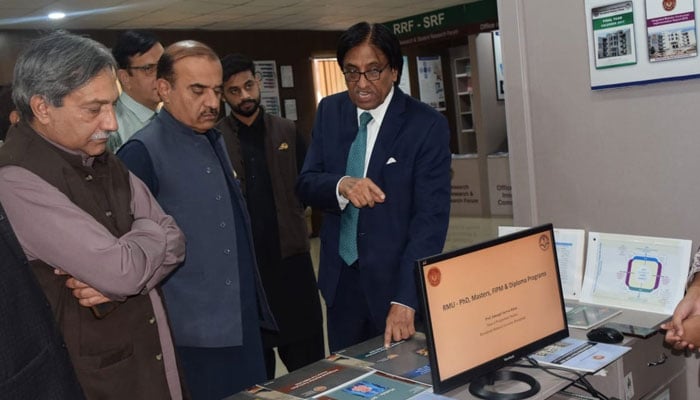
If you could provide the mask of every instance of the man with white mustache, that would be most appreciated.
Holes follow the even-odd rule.
[[[275,328],[261,283],[256,263],[248,213],[220,132],[214,128],[218,116],[223,86],[221,62],[215,52],[203,43],[188,40],[175,43],[167,47],[157,66],[157,87],[164,106],[152,122],[139,131],[118,150],[117,154],[135,174],[144,180],[162,207],[173,216],[184,232],[188,243],[185,263],[162,285],[177,352],[183,368],[186,382],[193,399],[218,399],[231,395],[266,379],[260,328]]]
[[[26,258],[46,297],[44,301],[57,321],[86,399],[183,399],[183,393],[167,319],[157,285],[178,266],[185,257],[185,238],[172,217],[164,213],[144,184],[130,172],[111,152],[105,151],[109,132],[117,128],[114,107],[118,94],[115,78],[116,63],[106,47],[90,39],[62,32],[56,32],[33,41],[19,57],[14,69],[13,100],[21,115],[20,122],[10,129],[5,145],[0,150],[0,197]],[[28,392],[20,398],[35,398]],[[11,319],[2,323],[15,324]]]

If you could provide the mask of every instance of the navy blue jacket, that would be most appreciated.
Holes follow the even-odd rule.
[[[391,301],[397,302],[418,310],[417,288],[415,280],[415,260],[442,252],[449,221],[450,197],[450,170],[449,129],[446,119],[436,111],[396,89],[385,115],[368,165],[367,176],[386,193],[386,202],[360,209],[358,225],[358,248],[361,279],[359,283],[365,292],[377,326],[384,326]],[[311,143],[296,188],[303,203],[325,210],[320,236],[321,243],[319,287],[328,306],[332,306],[343,262],[338,253],[340,211],[336,196],[336,185],[345,173],[348,151],[358,131],[357,109],[345,91],[325,98],[320,103],[316,114]]]

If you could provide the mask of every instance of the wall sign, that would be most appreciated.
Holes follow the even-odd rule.
[[[272,60],[270,61],[254,61],[256,72],[260,74],[261,78],[260,86],[261,88],[261,105],[263,105],[267,113],[281,117],[280,102],[280,98],[278,86],[278,82],[276,68],[276,62]]]

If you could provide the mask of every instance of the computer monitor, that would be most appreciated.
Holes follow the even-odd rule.
[[[494,373],[503,367],[548,345],[569,336],[552,225],[547,224],[518,232],[464,248],[418,260],[417,272],[423,310],[425,318],[434,393],[443,393],[470,382],[470,392],[484,398],[498,398],[498,394],[485,390],[482,386],[493,384]],[[530,390],[521,393],[523,398],[536,393],[540,386],[528,374],[508,373],[505,380],[522,380],[531,385]],[[511,393],[504,397],[511,399],[517,398]]]

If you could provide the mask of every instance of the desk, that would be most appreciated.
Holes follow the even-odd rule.
[[[589,382],[598,390],[609,397],[615,397],[622,400],[686,400],[685,371],[685,361],[683,357],[672,356],[670,351],[663,343],[663,336],[659,334],[647,339],[641,339],[626,337],[622,344],[632,349],[621,358],[607,366],[604,375],[588,376]],[[418,332],[416,338],[401,344],[409,344],[409,355],[399,367],[396,362],[399,358],[387,357],[371,350],[382,346],[383,338],[376,338],[370,341],[353,346],[339,353],[345,356],[363,354],[372,355],[364,357],[367,362],[374,362],[377,369],[405,376],[421,369],[427,362],[416,358],[415,354],[421,354],[417,349],[425,344],[425,337]],[[540,391],[528,399],[535,400],[549,399],[556,400],[573,398],[559,391],[570,386],[570,382],[555,377],[539,369],[516,367],[506,367],[532,375],[540,384]],[[308,379],[308,387],[314,389],[320,383],[297,371],[275,380],[303,383]],[[478,399],[469,393],[468,385],[448,392],[444,396],[455,399],[466,400]],[[519,392],[528,388],[517,382],[506,382],[498,390]],[[325,367],[312,368],[316,364],[332,362],[327,360],[323,360],[311,365],[313,372],[305,372],[319,377],[331,369]],[[571,336],[584,339],[587,331],[579,329],[570,329]],[[260,395],[256,396],[230,396],[231,400],[269,397]],[[377,359],[387,363],[378,368]],[[389,371],[390,364],[401,372]],[[426,376],[414,378],[419,381],[425,381]],[[334,385],[341,385],[346,380],[340,380]],[[300,388],[301,384],[285,385]],[[666,359],[661,363],[662,354],[666,354]],[[560,374],[568,374],[562,370]]]
[[[602,374],[587,377],[588,381],[598,390],[607,396],[625,400],[659,400],[663,399],[682,400],[690,400],[686,393],[685,361],[683,357],[673,356],[670,349],[664,344],[663,335],[658,334],[647,339],[626,337],[622,344],[633,349],[619,359],[607,366]],[[559,392],[568,386],[568,383],[539,370],[514,368],[509,369],[520,370],[529,374],[539,381],[541,386],[540,392],[529,399],[536,400],[546,399],[555,400],[572,399],[573,397]],[[447,397],[464,400],[479,399],[470,394],[467,386],[445,393]],[[570,333],[572,337],[585,338],[586,330],[571,328]],[[573,389],[567,389],[567,391],[584,394]]]
[[[538,369],[511,367],[505,367],[508,369],[523,372],[533,377],[539,382],[541,387],[539,392],[533,396],[528,398],[528,400],[539,400],[548,399],[555,395],[560,391],[570,385],[570,382],[557,378],[543,371]],[[469,391],[469,385],[464,386],[445,393],[444,396],[455,399],[466,400],[480,400],[480,398],[473,396]],[[508,382],[500,386],[499,390],[505,392],[521,392],[530,388],[522,383]],[[565,374],[567,372],[558,372]]]
[[[649,338],[645,339],[634,338],[626,336],[622,344],[631,347],[631,351],[618,360],[606,367],[607,376],[594,376],[587,378],[595,388],[609,397],[632,400],[648,399],[652,400],[663,399],[683,400],[687,399],[685,374],[686,362],[684,357],[673,355],[670,348],[664,342],[663,334],[657,334]],[[578,329],[570,329],[571,335],[581,337],[585,336],[585,331]],[[561,399],[567,397],[554,397],[554,399]],[[668,397],[664,397],[663,393],[668,393]],[[614,317],[611,322],[615,321]]]

